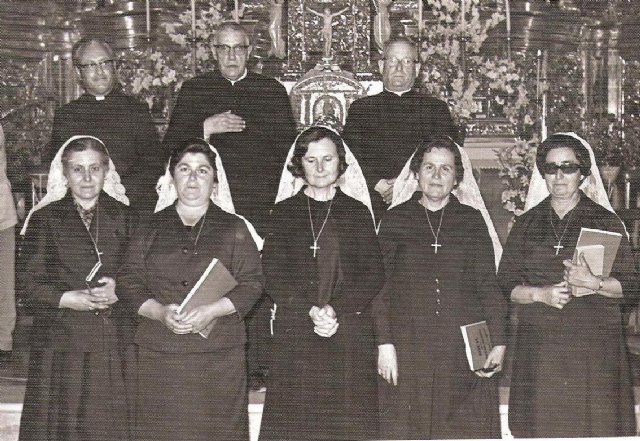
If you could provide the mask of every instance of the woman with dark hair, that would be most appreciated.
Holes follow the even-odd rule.
[[[45,197],[31,211],[22,230],[25,237],[23,252],[24,263],[21,283],[25,304],[34,314],[28,377],[20,429],[20,440],[84,441],[127,440],[131,438],[128,389],[125,385],[126,362],[131,354],[125,351],[131,348],[133,323],[114,280],[125,254],[133,223],[124,190],[104,145],[99,139],[88,136],[75,136],[65,142],[51,164]]]
[[[375,346],[370,304],[382,285],[383,277],[382,262],[377,242],[366,183],[355,159],[336,132],[327,127],[314,126],[301,133],[289,153],[263,251],[263,261],[267,292],[278,306],[274,326],[273,366],[268,383],[260,434],[260,440],[350,440],[373,439],[378,438]]]
[[[393,203],[380,222],[379,239],[385,263],[386,282],[374,304],[379,355],[378,371],[385,381],[380,385],[380,439],[500,438],[497,378],[492,376],[501,371],[505,348],[504,329],[507,308],[494,276],[501,248],[472,173],[470,161],[462,149],[449,139],[435,139],[420,145],[395,182]],[[486,321],[493,346],[482,369],[474,372],[469,368],[461,326]]]
[[[123,297],[140,316],[135,338],[138,351],[137,441],[172,441],[249,440],[245,349],[246,337],[243,319],[261,294],[263,286],[259,253],[244,220],[235,215],[228,185],[220,159],[212,147],[202,139],[192,139],[183,143],[170,159],[166,174],[159,181],[159,198],[155,213],[143,226],[130,245],[125,263],[118,278]],[[238,284],[220,298],[187,311],[180,310],[180,305],[215,258],[213,270],[228,271]],[[207,338],[200,334],[215,320],[215,324]]]
[[[637,275],[625,229],[609,203],[589,145],[574,133],[552,135],[538,147],[535,169],[531,180],[524,213],[518,217],[507,241],[499,270],[499,280],[504,293],[517,307],[518,324],[509,402],[509,424],[515,437],[595,437],[629,436],[635,433],[633,397],[620,308],[621,303],[637,298]],[[582,256],[578,256],[577,264],[572,262],[581,228],[599,229],[621,234],[622,240],[609,278],[595,276]],[[572,296],[572,286],[590,289],[592,294],[578,297]]]

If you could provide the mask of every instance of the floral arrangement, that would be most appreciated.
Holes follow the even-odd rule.
[[[120,76],[126,92],[137,96],[145,100],[154,114],[160,116],[167,117],[169,108],[173,93],[179,90],[183,82],[193,76],[191,44],[195,36],[196,48],[196,72],[211,70],[215,64],[211,55],[210,42],[216,28],[223,20],[223,1],[210,0],[207,8],[199,8],[196,20],[196,31],[194,37],[191,26],[192,18],[190,7],[179,14],[177,23],[167,23],[163,24],[169,42],[163,46],[165,50],[137,49],[132,49],[123,53],[120,58]]]
[[[538,139],[535,137],[528,141],[518,140],[512,145],[495,151],[501,168],[499,174],[506,188],[503,190],[501,199],[504,208],[516,215],[520,215],[524,209],[530,179],[535,162],[535,157],[538,144]]]
[[[447,99],[454,117],[459,124],[464,124],[482,110],[482,104],[499,109],[497,116],[506,117],[514,124],[524,122],[529,125],[533,125],[533,118],[529,115],[521,115],[521,110],[526,108],[529,102],[526,88],[522,86],[523,76],[521,69],[514,61],[504,57],[481,54],[481,48],[487,37],[487,32],[504,20],[505,16],[501,9],[494,10],[487,19],[481,20],[480,12],[481,4],[480,0],[471,0],[466,2],[469,10],[465,12],[465,22],[461,20],[460,0],[427,0],[427,12],[432,15],[421,50],[421,58],[425,61],[421,76],[423,88],[427,93]],[[461,38],[466,38],[467,72],[461,70]]]

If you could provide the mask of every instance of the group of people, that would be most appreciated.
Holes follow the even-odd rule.
[[[509,422],[515,437],[621,436],[635,434],[632,390],[621,323],[620,304],[637,299],[637,277],[624,227],[608,203],[589,145],[575,134],[554,134],[539,146],[525,213],[518,218],[503,251],[489,215],[445,103],[411,90],[420,67],[416,48],[405,38],[388,42],[380,66],[385,92],[353,102],[342,134],[328,125],[318,124],[297,135],[286,92],[277,81],[246,71],[251,45],[247,33],[237,24],[223,24],[214,37],[213,50],[219,70],[184,82],[161,149],[131,157],[145,121],[123,115],[128,97],[102,83],[115,80],[113,55],[103,42],[87,39],[76,45],[73,57],[87,94],[60,110],[67,113],[53,132],[63,140],[53,156],[45,198],[31,211],[23,227],[22,299],[34,317],[28,379],[20,431],[20,440],[248,440],[246,322],[262,299],[276,303],[275,319],[264,335],[271,339],[268,384],[260,432],[260,440],[326,440],[500,438],[497,377],[508,349],[514,356]],[[582,257],[572,259],[580,227],[598,228],[624,235],[611,274],[605,278],[594,275]],[[229,272],[235,283],[222,297],[185,312],[180,306],[211,264]],[[470,370],[460,327],[486,320],[493,346],[482,369]],[[508,301],[518,306],[517,343],[507,349]],[[127,125],[96,133],[114,111]],[[571,297],[571,287],[591,288],[593,296]],[[157,181],[157,196],[150,200],[150,181]]]

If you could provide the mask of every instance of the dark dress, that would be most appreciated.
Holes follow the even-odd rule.
[[[52,160],[62,144],[74,135],[92,135],[103,141],[126,189],[132,208],[141,209],[151,212],[156,201],[155,184],[164,171],[163,161],[167,155],[162,153],[158,141],[158,135],[146,105],[134,98],[123,93],[119,84],[99,102],[93,95],[86,93],[56,110],[54,119],[48,160]]]
[[[267,291],[277,305],[272,373],[268,383],[260,434],[260,440],[352,440],[377,438],[376,350],[370,303],[382,285],[384,272],[371,215],[363,204],[345,195],[338,190],[333,200],[329,217],[318,243],[317,259],[310,248],[313,242],[309,218],[309,206],[313,217],[316,236],[326,214],[329,202],[308,201],[303,192],[276,205],[273,211],[271,227],[264,246],[263,257]],[[334,308],[339,324],[336,334],[329,338],[321,337],[314,333],[309,311],[314,305],[323,306],[328,303]]]
[[[173,441],[248,440],[248,402],[244,348],[246,340],[243,318],[255,303],[263,288],[262,273],[258,251],[243,220],[210,204],[205,218],[192,228],[184,225],[173,205],[157,213],[143,226],[130,246],[118,282],[123,297],[135,311],[150,298],[162,304],[180,304],[214,257],[228,269],[239,284],[225,296],[235,305],[236,313],[219,318],[209,337],[205,339],[198,334],[175,335],[160,322],[140,316],[135,338],[139,350],[137,402],[138,424],[136,430],[137,441]],[[199,231],[197,245],[194,240]]]
[[[503,345],[505,321],[507,306],[496,282],[494,253],[490,236],[480,211],[459,203],[453,194],[443,210],[429,213],[431,222],[438,225],[442,214],[442,222],[437,244],[441,245],[436,254],[431,244],[435,242],[423,206],[418,202],[422,194],[417,192],[411,200],[386,212],[381,224],[379,236],[386,267],[386,284],[375,302],[375,313],[378,344],[394,343],[398,360],[398,386],[380,380],[381,439],[398,439],[494,438],[500,436],[497,374],[490,379],[478,377],[469,367],[460,326],[487,320],[493,345]]]
[[[563,260],[572,258],[581,226],[622,233],[623,237],[611,275],[622,284],[624,299],[612,299],[596,294],[573,299],[561,310],[539,303],[517,305],[518,323],[509,405],[509,426],[515,437],[556,437],[629,436],[635,433],[633,395],[624,337],[620,307],[621,303],[637,297],[637,281],[629,243],[620,221],[616,216],[582,194],[579,204],[561,220],[550,207],[550,197],[518,218],[509,236],[500,265],[499,278],[505,296],[509,297],[514,287],[520,284],[539,286],[556,284],[563,280]],[[562,240],[563,247],[557,256],[554,246],[558,243],[550,223],[551,216],[557,230],[567,228]]]
[[[27,229],[23,248],[24,266],[21,274],[25,305],[34,315],[31,331],[31,348],[28,377],[20,430],[20,440],[99,441],[117,441],[130,439],[131,414],[127,412],[132,401],[126,394],[125,373],[129,368],[126,363],[132,361],[125,350],[132,342],[133,322],[121,301],[116,302],[107,313],[97,314],[93,311],[78,311],[58,307],[62,294],[67,291],[86,288],[85,279],[97,261],[94,245],[71,197],[68,193],[62,200],[54,202],[34,213]],[[103,276],[115,277],[124,256],[133,223],[128,208],[101,192],[96,213],[91,222],[91,233],[96,240],[103,264],[93,280],[97,281]],[[120,296],[118,286],[115,293]]]
[[[428,140],[435,136],[450,136],[457,139],[457,131],[446,103],[438,99],[424,95],[415,90],[408,91],[400,96],[392,92],[386,90],[381,93],[356,100],[349,108],[343,135],[345,141],[353,151],[361,166],[369,187],[377,221],[380,220],[387,206],[374,188],[379,180],[396,178],[415,149],[417,142]]]

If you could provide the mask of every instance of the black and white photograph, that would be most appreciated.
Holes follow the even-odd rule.
[[[640,438],[640,38],[640,0],[0,0],[0,441],[369,441],[468,439]]]

